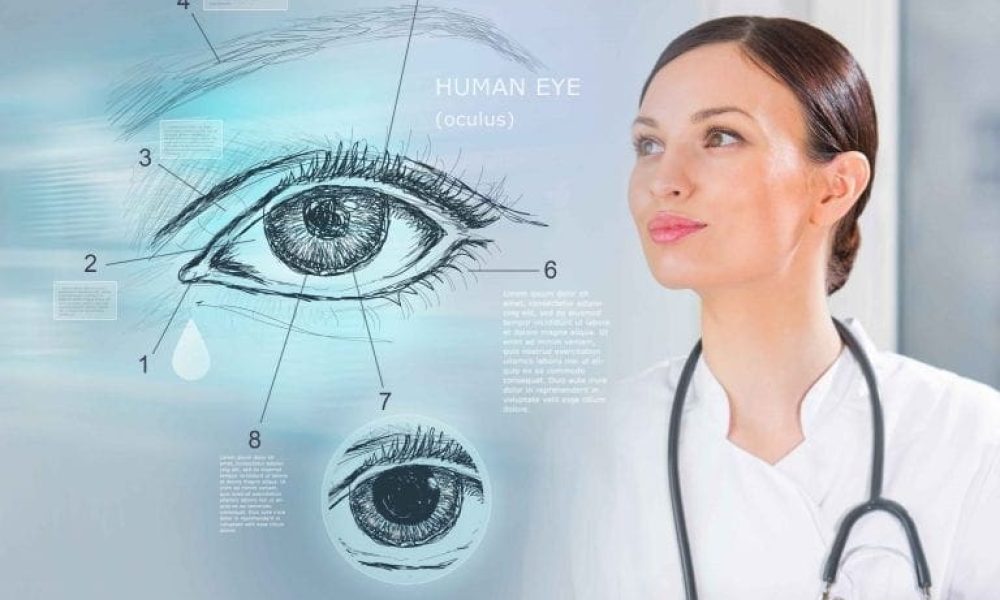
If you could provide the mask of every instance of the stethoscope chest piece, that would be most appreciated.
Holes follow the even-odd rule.
[[[847,600],[842,596],[830,596],[830,592],[831,590],[832,584],[827,584],[825,589],[821,596],[821,600]]]

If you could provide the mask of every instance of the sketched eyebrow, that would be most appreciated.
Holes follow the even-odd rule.
[[[412,34],[440,38],[461,38],[490,47],[503,57],[524,66],[533,72],[546,66],[526,49],[506,36],[492,21],[459,10],[424,6],[415,16],[412,5],[360,10],[292,21],[284,26],[242,35],[215,45],[220,61],[210,53],[191,53],[186,63],[176,55],[148,60],[135,66],[112,88],[107,104],[110,123],[122,131],[118,139],[127,140],[165,112],[266,67],[303,58],[327,48],[408,36],[412,27]]]

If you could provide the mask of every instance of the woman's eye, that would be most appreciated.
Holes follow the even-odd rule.
[[[633,140],[633,146],[637,156],[645,156],[662,151],[662,145],[655,139],[643,136]]]
[[[545,226],[525,213],[507,207],[451,176],[423,163],[402,156],[371,152],[362,143],[341,144],[335,149],[302,152],[256,165],[218,184],[156,232],[153,243],[163,244],[205,212],[220,206],[231,194],[250,204],[227,222],[177,274],[180,281],[190,284],[214,284],[251,293],[295,297],[307,300],[349,300],[383,298],[400,305],[403,294],[416,294],[418,285],[429,289],[449,269],[461,272],[460,258],[476,265],[480,257],[475,253],[494,241],[472,234],[500,219]]]
[[[369,576],[391,583],[421,583],[439,577],[455,568],[473,552],[484,532],[490,513],[491,498],[482,463],[469,443],[444,425],[426,418],[393,416],[362,427],[348,438],[331,460],[324,482],[324,519],[330,539],[351,564]]]
[[[742,140],[740,136],[734,132],[721,129],[711,129],[706,136],[706,145],[710,147],[718,147],[731,145]]]

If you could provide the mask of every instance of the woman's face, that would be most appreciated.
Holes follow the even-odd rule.
[[[753,63],[733,42],[703,46],[684,53],[659,70],[648,88],[632,131],[637,154],[629,185],[629,204],[649,267],[659,283],[669,288],[692,288],[700,293],[716,288],[779,280],[818,254],[815,228],[808,227],[814,174],[818,166],[806,156],[806,128],[801,108],[792,91]],[[692,229],[683,219],[697,221]]]

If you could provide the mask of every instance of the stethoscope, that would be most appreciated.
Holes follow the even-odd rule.
[[[864,351],[845,325],[832,318],[840,336],[860,365],[868,387],[873,419],[873,454],[871,468],[870,498],[852,509],[843,518],[824,568],[823,580],[826,585],[821,599],[828,600],[847,539],[854,524],[864,515],[875,510],[882,510],[894,516],[904,529],[909,545],[918,585],[925,599],[930,599],[931,581],[930,573],[915,524],[903,506],[881,496],[883,473],[884,441],[884,425],[876,378],[870,362]],[[702,342],[700,338],[687,358],[676,390],[670,418],[668,438],[668,477],[676,536],[679,549],[687,600],[697,600],[694,573],[680,491],[678,460],[678,448],[681,414],[686,393],[702,349]]]

